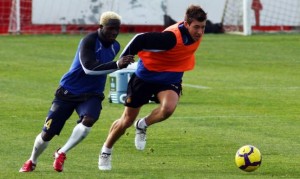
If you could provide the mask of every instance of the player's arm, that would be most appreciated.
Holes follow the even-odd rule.
[[[139,51],[143,50],[162,51],[169,50],[175,46],[176,44],[176,37],[174,33],[169,31],[164,31],[166,32],[155,32],[143,33],[135,35],[127,45],[124,49],[120,56],[131,55],[136,55]]]
[[[133,56],[126,56],[121,59],[117,61],[114,61],[106,63],[100,63],[100,62],[96,60],[95,47],[96,41],[95,43],[96,38],[92,38],[92,36],[88,36],[82,40],[79,51],[79,60],[83,69],[86,74],[91,75],[101,75],[110,73],[125,67],[126,62],[128,63],[126,66],[130,63],[126,61],[131,61],[131,58],[133,61]],[[116,55],[119,51],[115,51]],[[122,62],[124,63],[120,63],[120,60]]]

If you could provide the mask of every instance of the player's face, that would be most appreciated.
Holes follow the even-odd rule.
[[[201,38],[204,33],[206,24],[206,20],[202,22],[195,20],[193,20],[191,24],[188,24],[185,20],[184,24],[187,29],[188,29],[189,33],[194,40],[197,41]]]
[[[116,19],[110,19],[108,22],[108,23],[101,27],[101,32],[103,40],[109,42],[114,42],[116,39],[119,33],[120,27],[120,21]]]

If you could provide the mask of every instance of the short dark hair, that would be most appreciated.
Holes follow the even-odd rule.
[[[191,5],[187,8],[186,12],[184,21],[185,20],[188,24],[191,24],[192,21],[195,20],[202,22],[206,20],[207,20],[207,14],[200,6],[196,5]]]

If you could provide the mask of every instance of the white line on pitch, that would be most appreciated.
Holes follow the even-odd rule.
[[[203,86],[199,85],[185,84],[182,85],[185,86],[199,89],[209,89],[210,87]]]
[[[300,88],[299,86],[286,86],[288,87],[281,86],[283,87],[279,86],[239,86],[235,87],[223,87],[223,89],[235,89],[242,90],[240,89],[245,90],[253,90],[266,89],[264,90],[272,89],[289,90],[299,90]],[[187,84],[183,84],[183,86],[194,88],[201,89],[211,89],[210,87],[198,85]]]
[[[196,119],[211,118],[275,118],[280,116],[241,116],[243,115],[239,116],[232,116],[228,115],[230,116],[223,115],[225,116],[219,115],[221,116],[197,116],[199,117],[191,116],[174,116],[171,118],[176,118],[187,119],[185,118]]]
[[[243,89],[248,90],[248,89],[250,90],[255,89],[253,90],[262,89],[275,89],[290,90],[299,90],[300,88],[299,86],[285,86],[287,87],[281,86],[247,86],[249,87],[245,86],[241,86],[239,87],[224,87],[224,89]]]

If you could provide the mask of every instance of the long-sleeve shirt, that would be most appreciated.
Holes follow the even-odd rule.
[[[176,37],[174,33],[170,31],[165,31],[163,32],[153,32],[138,34],[129,42],[123,51],[121,55],[122,56],[130,54],[135,56],[139,52],[143,50],[155,51],[159,52],[160,51],[166,51],[171,49],[175,47],[177,41]],[[141,60],[139,60],[137,65],[137,69],[135,72],[137,76],[145,81],[152,83],[167,84],[180,83],[182,80],[183,72],[159,72],[151,71],[146,68]],[[194,41],[182,23],[178,26],[181,33],[184,44],[187,45],[194,43]]]
[[[84,37],[80,42],[74,58],[70,68],[68,72],[64,74],[60,82],[60,85],[73,94],[94,93],[98,94],[103,93],[105,86],[107,74],[112,72],[118,69],[117,65],[115,61],[113,61],[120,49],[120,45],[116,40],[113,44],[108,44],[104,42],[99,39],[98,32],[93,32]]]

